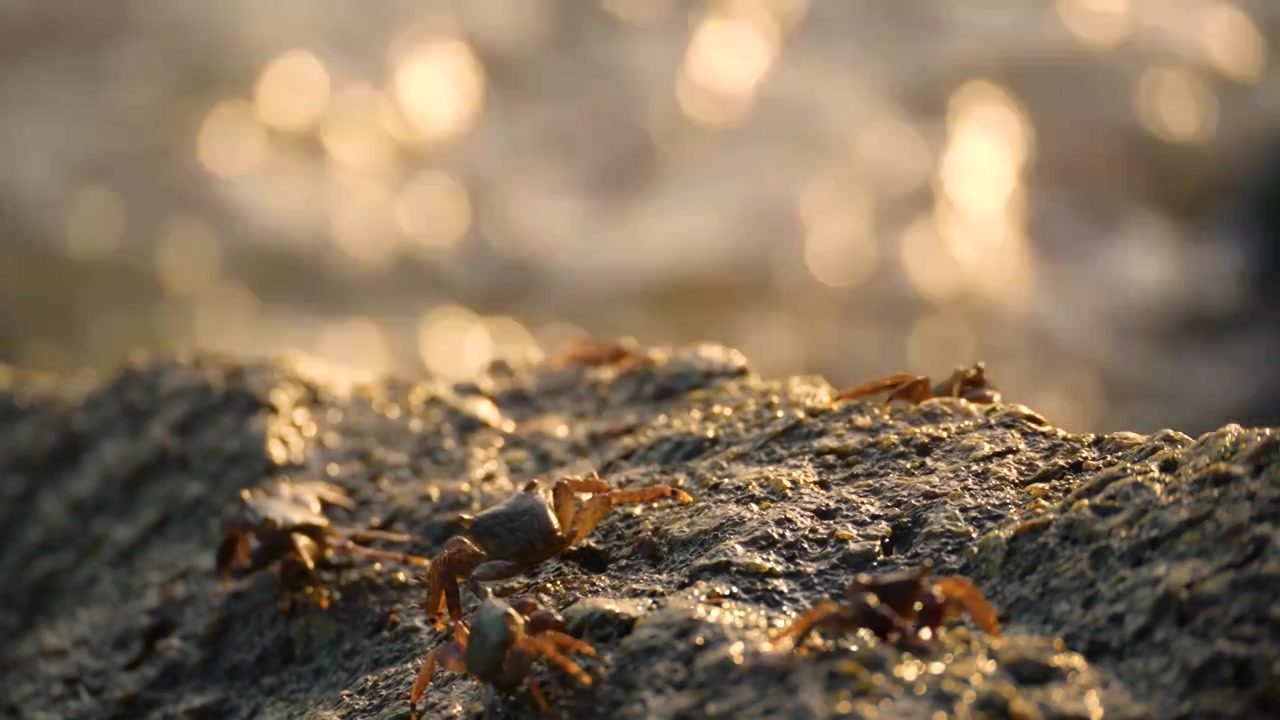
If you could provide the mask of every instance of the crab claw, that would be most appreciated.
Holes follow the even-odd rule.
[[[997,612],[985,598],[981,592],[969,579],[959,576],[945,576],[937,579],[935,585],[935,593],[941,597],[950,614],[957,612],[961,609],[969,615],[977,625],[992,636],[1000,636],[1002,632]]]
[[[233,570],[237,567],[247,564],[250,560],[250,550],[248,536],[241,531],[232,529],[226,532],[216,554],[215,565],[217,574],[223,586],[229,585],[233,578]]]

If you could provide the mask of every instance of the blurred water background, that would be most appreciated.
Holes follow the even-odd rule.
[[[1280,425],[1279,294],[1272,286],[1280,183],[1276,57],[1280,2],[1210,0],[719,0],[270,0],[0,0],[0,360],[48,369],[111,371],[134,347],[260,354],[303,350],[361,377],[386,372],[467,378],[495,358],[537,356],[580,334],[633,336],[649,344],[715,339],[741,347],[765,374],[813,372],[845,385],[903,369],[939,376],[979,358],[1003,392],[1071,430],[1205,430],[1227,421]]]

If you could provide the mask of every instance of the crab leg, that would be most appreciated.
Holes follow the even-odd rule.
[[[226,533],[216,555],[216,568],[221,584],[225,587],[232,583],[232,567],[250,564],[251,560],[249,538],[246,533],[236,530],[231,530]]]
[[[535,701],[539,706],[542,712],[546,713],[550,707],[545,696],[539,685],[534,677],[530,676],[527,681],[528,688]]]
[[[408,543],[418,539],[409,534],[369,529],[343,528],[329,528],[330,533],[359,542],[382,541],[397,543]]]
[[[309,573],[315,571],[315,556],[320,552],[313,540],[302,533],[290,533],[290,542],[297,558],[303,565]]]
[[[371,548],[356,544],[350,540],[343,540],[333,546],[350,554],[404,564],[428,567],[432,564],[429,558],[402,553]]]
[[[583,481],[589,481],[590,479],[571,477],[562,479],[555,484],[552,491],[552,503],[555,515],[559,526],[563,532],[567,532],[572,526],[574,519],[578,512],[576,494]],[[589,489],[582,492],[591,492]]]
[[[825,623],[842,612],[840,605],[834,601],[828,599],[820,601],[807,611],[795,619],[789,626],[778,633],[769,641],[770,649],[777,650],[784,647],[788,649],[801,643],[812,630]]]
[[[637,504],[649,502],[673,496],[681,503],[693,502],[693,498],[682,490],[668,486],[652,486],[640,488],[612,490],[608,495],[612,505]]]
[[[896,399],[906,400],[917,404],[932,397],[932,390],[928,377],[906,373],[899,373],[864,383],[842,392],[834,398],[833,402],[858,399],[886,391],[892,391],[885,402],[886,406]]]
[[[292,539],[295,549],[295,553],[285,556],[274,568],[280,590],[279,609],[283,615],[290,615],[295,605],[295,589],[301,579],[311,583],[314,566],[311,554],[315,549],[315,545],[305,536],[294,534]],[[329,603],[329,595],[322,587],[313,586],[318,606],[323,610],[327,610]]]
[[[457,642],[449,642],[438,646],[431,650],[424,659],[419,673],[412,687],[410,695],[410,705],[416,705],[424,693],[438,664],[445,669],[454,672],[466,672],[466,660],[464,650]]]
[[[593,646],[583,641],[573,637],[563,632],[555,630],[549,630],[535,636],[551,641],[557,648],[586,655],[595,656],[596,652]]]
[[[583,685],[592,685],[591,678],[578,664],[559,652],[554,643],[539,636],[524,636],[516,643],[524,649],[541,656],[560,667],[568,673],[575,676]]]
[[[682,503],[692,502],[693,498],[682,490],[668,486],[651,486],[638,488],[613,490],[592,495],[583,505],[574,519],[574,530],[570,546],[589,535],[614,506],[629,504],[640,504],[674,496]]]
[[[428,591],[424,600],[424,609],[428,618],[432,621],[433,625],[437,630],[441,630],[442,626],[438,621],[439,616],[443,614],[445,609],[444,580],[438,579],[441,574],[440,569],[442,563],[437,559],[430,568],[428,575]]]
[[[468,576],[484,559],[484,553],[460,535],[449,540],[441,551],[430,564],[427,581],[428,586],[424,606],[427,613],[437,630],[443,630],[443,625],[439,620],[443,607],[447,604],[450,616],[455,624],[462,621],[461,601],[457,578],[461,576]]]
[[[973,619],[975,623],[990,635],[999,636],[1002,632],[997,613],[975,585],[967,578],[960,576],[946,576],[936,579],[935,592],[941,596],[948,607],[954,608],[953,602],[964,608]]]
[[[317,480],[308,481],[280,483],[278,487],[282,496],[295,498],[300,500],[314,498],[322,502],[349,510],[354,509],[356,505],[344,489],[332,483]]]
[[[291,614],[294,606],[294,593],[285,580],[285,567],[283,562],[274,569],[279,589],[279,593],[277,602],[278,610],[282,616],[287,616]]]
[[[564,477],[557,485],[564,485],[579,493],[609,493],[613,488],[604,479],[600,478],[598,474],[594,473],[589,477],[575,476]]]

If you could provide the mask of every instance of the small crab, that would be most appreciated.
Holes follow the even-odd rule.
[[[931,581],[933,563],[926,560],[919,568],[874,576],[860,574],[847,586],[844,603],[828,600],[822,600],[771,639],[773,650],[790,650],[802,644],[810,632],[820,629],[832,634],[851,633],[865,627],[883,641],[898,639],[912,642],[932,636],[938,627],[950,622],[961,612],[967,612],[979,627],[995,637],[1002,633],[997,614],[974,583],[961,576],[942,576]]]
[[[886,404],[898,399],[917,404],[934,397],[952,397],[963,398],[975,403],[988,404],[1001,402],[1001,393],[986,381],[984,362],[978,362],[971,366],[958,368],[945,380],[933,386],[928,377],[909,373],[899,373],[863,383],[836,396],[833,402],[863,398],[886,391],[890,392]]]
[[[472,593],[482,600],[490,594],[481,583],[511,578],[555,556],[587,536],[610,511],[618,505],[646,503],[673,496],[683,504],[694,499],[682,490],[668,486],[653,486],[630,489],[614,489],[596,474],[589,477],[569,476],[558,481],[549,489],[539,480],[530,481],[521,491],[501,503],[464,520],[467,531],[449,540],[439,554],[432,560],[425,603],[426,612],[438,629],[443,629],[441,618],[445,603],[455,626],[463,622],[458,580],[465,578]],[[579,508],[575,497],[581,492],[590,495]]]
[[[574,365],[594,367],[615,366],[622,372],[651,365],[652,359],[646,351],[634,338],[626,337],[604,339],[600,338],[585,337],[573,339],[560,348],[555,357],[553,364],[558,367],[566,367]]]
[[[468,672],[487,685],[487,699],[493,688],[504,693],[512,693],[527,682],[531,694],[544,712],[549,708],[546,698],[530,672],[534,661],[540,657],[546,658],[572,675],[583,685],[591,685],[591,677],[576,663],[563,654],[570,651],[586,655],[596,655],[591,645],[568,634],[560,615],[531,599],[521,598],[510,603],[491,597],[481,603],[475,612],[470,627],[456,626],[454,640],[438,645],[426,655],[409,697],[412,712],[416,713],[417,704],[427,689],[437,665],[454,672]]]
[[[429,565],[429,559],[408,554],[366,547],[356,543],[373,541],[410,542],[413,536],[369,529],[334,527],[323,512],[327,505],[353,509],[354,503],[339,486],[320,481],[298,482],[282,480],[270,488],[254,490],[246,489],[241,492],[241,505],[226,526],[223,539],[216,553],[216,571],[224,586],[236,578],[247,576],[277,563],[283,586],[281,610],[288,613],[292,606],[291,583],[282,581],[295,573],[310,578],[318,562],[335,552],[414,565]],[[327,605],[327,599],[321,596],[321,606]]]

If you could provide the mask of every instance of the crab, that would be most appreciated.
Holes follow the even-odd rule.
[[[864,627],[882,641],[902,640],[909,644],[931,638],[938,628],[953,621],[959,613],[966,612],[982,630],[997,637],[1002,633],[997,613],[970,579],[955,575],[932,578],[933,562],[927,561],[917,568],[874,576],[860,574],[847,586],[844,601],[823,600],[797,618],[790,626],[776,634],[769,643],[774,651],[790,651],[800,646],[811,632],[819,629],[834,635],[853,633]]]
[[[300,575],[308,579],[312,577],[317,563],[336,553],[421,566],[430,565],[430,559],[404,553],[377,549],[359,544],[372,541],[409,542],[415,539],[409,535],[369,529],[335,527],[324,513],[326,505],[352,510],[356,505],[340,487],[326,482],[281,480],[269,488],[241,490],[241,504],[225,527],[223,539],[216,553],[216,571],[224,588],[234,580],[275,565],[282,582],[281,611],[288,614],[292,607],[291,583],[286,579]],[[319,600],[322,607],[327,607],[327,595],[321,594]]]
[[[648,366],[653,362],[646,350],[632,337],[608,338],[583,337],[571,340],[561,347],[555,357],[553,364],[561,368],[575,365],[593,367],[616,366],[621,372]]]
[[[483,601],[475,611],[471,627],[457,626],[452,640],[437,646],[426,655],[409,696],[411,712],[415,717],[417,705],[430,683],[436,667],[455,672],[467,672],[486,684],[486,706],[493,689],[510,695],[525,684],[544,713],[549,708],[546,698],[530,671],[535,660],[545,658],[575,677],[583,685],[591,686],[592,678],[564,653],[571,652],[592,656],[597,653],[591,645],[568,634],[560,615],[528,597],[509,602],[492,597]]]
[[[972,366],[956,368],[949,377],[936,385],[932,384],[928,377],[904,372],[891,375],[864,383],[842,392],[834,398],[833,402],[858,399],[888,391],[887,404],[899,399],[917,404],[934,397],[949,397],[962,398],[978,404],[993,404],[1001,401],[1001,393],[986,381],[984,362],[977,362]]]
[[[432,561],[428,575],[425,609],[438,631],[443,629],[442,617],[445,604],[454,626],[463,624],[459,580],[464,578],[473,595],[482,600],[491,594],[482,583],[511,578],[550,559],[586,537],[614,507],[627,504],[642,504],[674,496],[682,505],[694,499],[682,490],[668,486],[653,486],[629,489],[614,489],[594,472],[591,477],[571,476],[560,479],[550,488],[538,480],[528,482],[520,492],[472,517],[462,516],[466,531],[451,538]],[[590,495],[579,508],[576,496],[581,493]]]

